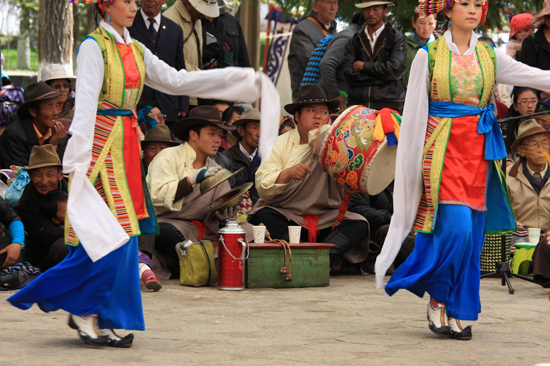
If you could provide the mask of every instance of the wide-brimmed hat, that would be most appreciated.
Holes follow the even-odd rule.
[[[50,64],[42,68],[40,75],[40,81],[47,82],[51,80],[64,79],[68,79],[71,85],[71,89],[74,90],[75,86],[76,77],[68,75],[65,70],[61,64]]]
[[[513,16],[510,22],[510,32],[509,36],[510,38],[516,35],[518,31],[525,29],[529,29],[533,27],[531,23],[532,19],[533,19],[533,15],[529,13],[523,13]]]
[[[236,130],[236,127],[232,125],[228,125],[222,122],[219,111],[215,106],[200,106],[192,109],[189,113],[187,118],[182,119],[175,124],[174,131],[175,136],[183,140],[187,131],[191,128],[197,126],[213,125],[227,131],[232,131]]]
[[[38,145],[34,146],[31,152],[28,167],[23,169],[28,171],[44,167],[55,166],[62,167],[62,165],[58,155],[52,144],[46,144],[38,147]]]
[[[360,8],[365,8],[378,5],[383,5],[394,6],[394,3],[390,1],[378,0],[363,0],[362,2],[358,3],[355,4],[355,7]]]
[[[235,127],[241,126],[249,122],[260,122],[261,113],[260,112],[257,108],[252,108],[243,112],[241,116],[237,121],[233,122],[233,126],[237,126]]]
[[[215,18],[219,17],[219,8],[217,0],[189,0],[189,3],[200,13],[208,17]]]
[[[150,130],[146,133],[142,144],[145,144],[151,142],[163,142],[167,143],[172,146],[176,146],[180,144],[180,142],[174,141],[171,138],[171,133],[169,127],[163,124],[157,124],[156,127]]]
[[[531,21],[531,24],[536,28],[540,28],[544,23],[544,18],[546,15],[550,15],[550,0],[545,0],[543,3],[543,8],[535,14]]]
[[[545,129],[541,126],[533,119],[529,119],[520,124],[518,131],[518,137],[513,143],[511,147],[512,151],[517,151],[517,147],[522,144],[525,139],[532,136],[539,134],[549,134],[550,131]]]
[[[24,91],[23,95],[25,102],[18,108],[17,113],[20,118],[26,117],[28,109],[40,101],[55,98],[63,94],[63,92],[57,93],[48,85],[44,81],[40,81],[29,85]]]
[[[306,85],[300,88],[295,103],[288,104],[283,107],[289,113],[293,115],[297,108],[307,104],[326,103],[331,113],[339,106],[340,102],[339,100],[328,100],[324,92],[319,85],[315,84],[309,84],[311,85]]]

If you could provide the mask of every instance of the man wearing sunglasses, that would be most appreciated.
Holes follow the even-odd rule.
[[[44,67],[41,71],[41,75],[40,80],[43,81],[51,87],[57,93],[62,93],[58,99],[61,107],[60,114],[73,108],[75,103],[73,97],[70,97],[71,92],[75,90],[76,77],[68,75],[62,65],[58,64],[51,64]]]

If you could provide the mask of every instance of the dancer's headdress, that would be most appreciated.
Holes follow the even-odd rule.
[[[453,1],[460,2],[457,0],[419,0],[419,8],[420,19],[431,15],[435,15],[440,12],[447,8],[451,8]],[[487,0],[482,0],[482,15],[480,23],[484,24],[486,18],[488,6],[489,5]]]

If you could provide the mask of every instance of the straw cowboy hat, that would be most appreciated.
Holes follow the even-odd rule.
[[[296,97],[297,102],[285,105],[284,108],[287,112],[293,115],[296,110],[300,107],[307,104],[326,103],[328,106],[330,113],[333,113],[338,106],[340,105],[340,101],[336,100],[328,100],[323,90],[316,84],[309,84],[311,85],[306,85],[300,88],[298,92],[297,99]]]
[[[544,18],[546,15],[550,15],[550,0],[545,0],[543,3],[543,7],[540,11],[535,14],[531,21],[531,24],[536,28],[540,28],[544,23]]]
[[[64,79],[68,79],[71,85],[71,89],[74,90],[75,86],[76,77],[68,75],[62,65],[58,64],[50,64],[41,69],[40,80],[41,81],[47,82],[51,80]]]
[[[25,102],[19,107],[17,111],[17,115],[21,118],[26,117],[28,112],[28,108],[32,107],[38,102],[43,100],[47,100],[58,97],[64,93],[57,93],[48,85],[44,81],[39,81],[28,86],[24,91],[23,95]]]
[[[187,131],[191,128],[197,126],[201,126],[212,125],[220,128],[226,131],[232,131],[236,130],[236,127],[232,125],[228,125],[222,122],[219,111],[215,106],[200,106],[192,109],[189,113],[187,118],[182,119],[175,124],[174,131],[175,136],[183,140]]]
[[[216,18],[219,17],[219,7],[217,1],[218,0],[189,0],[189,3],[199,12],[204,15],[212,18]]]
[[[39,168],[53,166],[62,167],[62,165],[58,155],[52,144],[46,144],[41,146],[34,146],[31,152],[29,162],[29,167],[22,169],[28,171]]]
[[[259,110],[255,108],[252,108],[247,110],[242,113],[241,118],[234,122],[233,121],[233,126],[237,127],[245,124],[249,122],[260,122],[260,120],[261,114]]]
[[[143,142],[142,140],[142,145],[151,142],[163,142],[167,143],[172,146],[176,146],[180,144],[180,142],[174,141],[171,138],[171,134],[168,126],[161,124],[157,124],[156,127],[150,130],[146,133]]]
[[[545,129],[538,124],[535,119],[528,119],[521,124],[518,129],[518,137],[513,143],[511,147],[512,151],[517,151],[517,147],[522,144],[525,139],[531,136],[542,134],[549,134],[550,131]]]
[[[394,6],[394,3],[390,1],[378,0],[363,0],[363,2],[355,4],[355,7],[360,8],[365,8],[378,5],[383,5]]]

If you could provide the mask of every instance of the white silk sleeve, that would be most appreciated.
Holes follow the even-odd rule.
[[[417,52],[412,64],[405,102],[397,153],[394,189],[394,213],[391,220],[390,227],[381,252],[376,261],[375,267],[377,288],[383,288],[386,271],[390,267],[398,253],[404,240],[412,228],[422,193],[422,158],[428,118],[429,100],[429,83],[428,54],[423,48]]]
[[[176,70],[162,61],[149,50],[142,45],[144,52],[144,60],[146,71],[145,85],[162,92],[173,95],[188,95],[194,97],[253,103],[261,97],[261,131],[259,153],[263,159],[267,158],[278,135],[278,126],[280,114],[280,96],[272,81],[264,73],[256,72],[251,68],[228,67],[221,69],[196,71]]]
[[[528,87],[543,91],[550,92],[550,71],[538,69],[538,68],[529,66],[521,62],[516,61],[511,57],[498,49],[495,49],[497,72],[496,81],[500,84],[505,84],[517,86]]]

